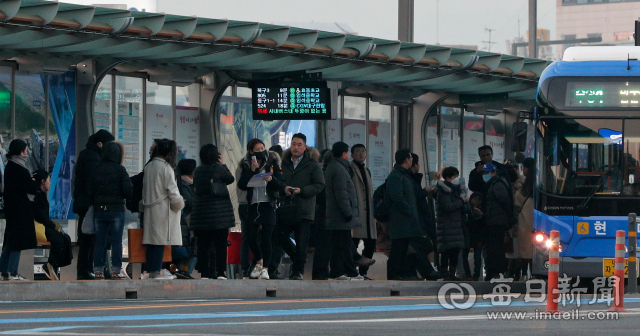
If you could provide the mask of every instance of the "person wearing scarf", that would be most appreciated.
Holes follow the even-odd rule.
[[[29,158],[27,144],[22,139],[14,139],[9,146],[8,161],[5,171],[4,195],[6,222],[6,226],[2,253],[0,255],[0,279],[5,281],[12,280],[27,280],[18,273],[19,262],[21,251],[36,248],[37,242],[35,229],[33,204],[37,189],[36,183],[32,180],[31,173],[28,163]]]

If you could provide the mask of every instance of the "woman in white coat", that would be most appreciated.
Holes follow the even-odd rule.
[[[143,229],[144,227],[143,242],[146,246],[146,265],[151,279],[172,279],[172,276],[160,273],[162,264],[165,245],[182,245],[182,238],[180,225],[181,211],[184,206],[184,201],[181,195],[176,181],[175,170],[177,158],[177,146],[175,140],[161,139],[154,150],[153,160],[146,165],[143,183],[141,210],[144,214]]]

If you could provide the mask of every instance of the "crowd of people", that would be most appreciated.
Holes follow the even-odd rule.
[[[294,134],[289,148],[284,152],[279,145],[268,149],[262,139],[251,139],[236,171],[232,174],[215,144],[204,145],[199,152],[200,166],[192,159],[178,160],[177,142],[167,139],[155,139],[149,151],[150,159],[138,175],[130,176],[124,167],[125,148],[107,130],[100,130],[91,136],[84,150],[79,153],[74,173],[73,210],[78,216],[78,242],[77,280],[127,279],[128,275],[122,270],[123,238],[126,210],[139,213],[146,260],[143,265],[143,279],[193,279],[192,273],[197,270],[202,278],[227,280],[228,233],[237,223],[228,186],[236,182],[242,238],[239,248],[243,278],[303,280],[309,247],[314,248],[312,280],[372,280],[368,273],[376,250],[388,256],[386,275],[388,280],[487,280],[501,276],[526,277],[531,263],[534,165],[531,158],[523,162],[523,175],[518,174],[517,165],[496,163],[491,146],[483,146],[478,149],[479,160],[468,178],[468,188],[457,167],[445,167],[425,186],[418,155],[407,149],[397,150],[393,169],[382,185],[374,189],[371,172],[367,167],[367,147],[361,144],[350,146],[343,142],[337,142],[321,153],[309,146],[305,134]],[[51,253],[42,271],[52,280],[58,280],[59,268],[72,264],[71,239],[49,216],[47,196],[51,183],[49,173],[43,170],[32,172],[27,163],[28,149],[24,140],[13,140],[10,145],[4,180],[6,227],[0,266],[1,280],[26,280],[17,271],[21,251],[34,248],[45,240],[51,244]],[[280,274],[281,258],[286,251],[292,262],[289,274]],[[171,246],[171,262],[164,261],[167,247]],[[473,251],[473,271],[468,257]],[[462,272],[457,270],[461,258]]]

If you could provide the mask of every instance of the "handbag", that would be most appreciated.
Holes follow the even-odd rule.
[[[141,229],[128,229],[128,262],[133,263],[146,263],[146,246],[142,244],[144,231]],[[168,262],[172,261],[172,248],[170,245],[166,245],[164,251],[163,258],[163,262]]]
[[[35,229],[36,233],[36,237],[38,242],[44,242],[48,241],[45,232],[45,226],[41,223],[38,222],[34,220]]]
[[[514,241],[510,234],[508,233],[505,234],[504,243],[504,252],[507,253],[514,253]]]
[[[226,184],[222,182],[214,182],[214,179],[211,179],[210,182],[211,193],[214,197],[218,197],[225,198],[230,196],[229,191]]]
[[[84,217],[81,230],[83,234],[90,235],[92,235],[96,233],[94,218],[94,209],[92,205],[86,213]]]
[[[290,195],[292,196],[286,198],[279,206],[276,210],[277,222],[278,224],[291,223],[295,223],[300,220],[299,215],[299,206],[296,204],[294,195]]]

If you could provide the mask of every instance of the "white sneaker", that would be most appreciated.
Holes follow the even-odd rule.
[[[27,280],[29,279],[25,278],[19,274],[11,275],[10,273],[8,280],[11,281],[29,281]]]
[[[264,268],[263,267],[260,273],[260,279],[269,280],[270,278],[268,272],[268,270]]]
[[[250,279],[258,279],[260,276],[263,269],[262,265],[256,264],[250,275]]]
[[[351,277],[350,280],[353,281],[362,281],[366,279],[361,275],[359,275],[355,277]]]
[[[174,279],[178,279],[176,278],[178,277],[170,273],[170,271],[166,269],[163,269],[159,272],[163,274],[163,275],[170,276]]]
[[[168,275],[164,274],[161,272],[153,272],[149,274],[149,279],[162,280],[170,280],[174,279],[172,275]]]
[[[351,279],[352,278],[345,276],[347,275],[341,275],[341,276],[334,278],[331,280],[346,281],[347,281]]]
[[[227,278],[223,276],[219,276],[218,275],[217,280],[227,280]]]
[[[141,280],[144,280],[149,279],[149,273],[145,273],[141,275]]]

